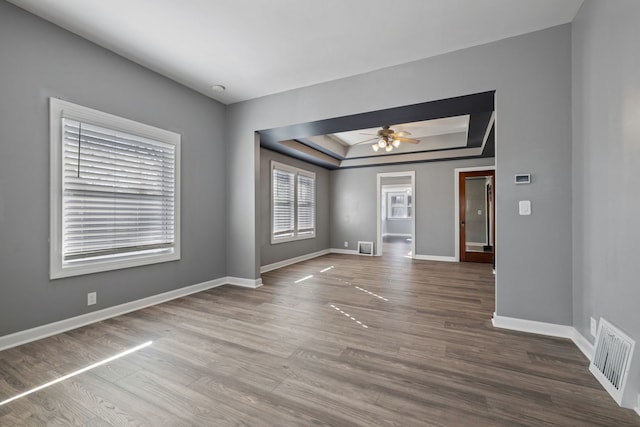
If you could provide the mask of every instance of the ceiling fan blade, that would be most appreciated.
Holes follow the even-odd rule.
[[[377,137],[367,139],[367,140],[362,141],[355,144],[352,145],[358,145],[370,142],[376,140],[380,139],[376,136]]]
[[[395,137],[394,139],[404,142],[415,144],[419,143],[420,141],[416,139],[411,138],[399,137]]]
[[[406,136],[411,135],[411,133],[407,131],[399,131],[394,133],[395,136],[402,137]]]

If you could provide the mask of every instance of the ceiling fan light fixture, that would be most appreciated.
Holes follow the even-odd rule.
[[[383,126],[382,129],[378,130],[375,136],[353,144],[353,145],[366,144],[371,144],[371,147],[375,153],[383,150],[390,153],[395,148],[399,148],[401,144],[406,142],[409,143],[416,144],[420,142],[418,139],[408,138],[404,135],[410,135],[410,132],[404,131],[400,131],[397,133],[388,126]],[[364,133],[360,132],[360,134],[367,135],[375,135],[371,133]],[[371,131],[368,128],[367,131]]]

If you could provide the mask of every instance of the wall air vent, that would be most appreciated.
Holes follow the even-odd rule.
[[[363,255],[369,256],[373,256],[374,255],[373,242],[369,241],[358,241],[358,254]]]
[[[600,318],[594,353],[589,369],[596,378],[609,393],[619,405],[621,405],[632,354],[636,342],[604,319]]]

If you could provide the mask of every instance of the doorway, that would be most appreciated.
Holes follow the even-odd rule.
[[[495,248],[495,167],[489,167],[456,169],[456,257],[458,261],[490,263],[494,263]]]
[[[407,258],[415,258],[415,171],[406,171],[402,172],[377,173],[377,202],[376,206],[377,216],[377,235],[375,251],[375,256],[381,256],[384,250],[385,242],[389,243],[393,242],[400,243],[408,249],[403,256]]]

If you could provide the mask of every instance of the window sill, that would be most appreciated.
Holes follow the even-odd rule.
[[[135,267],[180,260],[180,252],[174,248],[160,252],[150,253],[127,254],[127,256],[111,257],[103,259],[83,260],[67,262],[61,265],[59,263],[51,264],[50,279],[56,279],[76,276]]]
[[[271,243],[272,245],[277,244],[290,242],[302,240],[313,239],[316,237],[314,232],[313,234],[307,234],[296,236],[288,237],[274,238],[272,235],[271,239]]]

